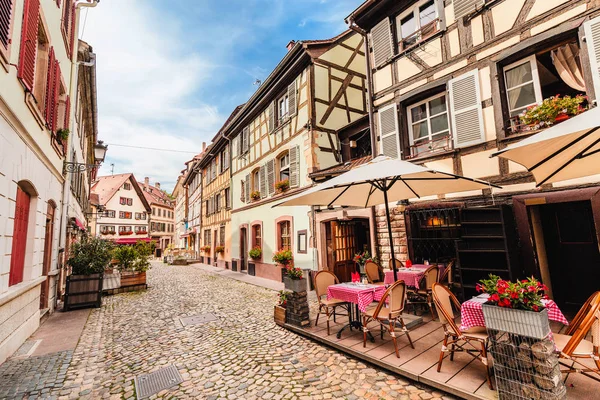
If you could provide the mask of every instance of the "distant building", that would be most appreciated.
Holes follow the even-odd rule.
[[[187,210],[188,206],[187,201],[187,188],[183,186],[184,175],[182,173],[178,178],[171,196],[175,199],[175,205],[174,210],[175,214],[175,218],[174,222],[175,226],[173,240],[173,244],[176,249],[185,249],[187,242],[187,238],[184,236],[187,230],[187,223],[188,219],[187,214]]]
[[[175,214],[174,209],[175,201],[165,192],[160,187],[160,182],[153,185],[149,185],[149,178],[145,176],[144,183],[138,182],[143,191],[146,198],[152,209],[150,215],[149,223],[151,239],[156,242],[155,256],[161,257],[165,250],[173,241],[175,226]]]

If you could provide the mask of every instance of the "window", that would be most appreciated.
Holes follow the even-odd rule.
[[[147,214],[148,213],[144,212],[142,213],[141,214],[141,218],[139,219],[143,220],[146,220],[147,218]]]
[[[210,215],[209,204],[209,200],[205,200],[204,209],[205,207],[205,212],[206,216]]]
[[[226,188],[224,191],[225,203],[225,208],[227,209],[231,208],[231,195],[230,188]]]
[[[155,215],[156,211],[156,210],[153,206],[152,211],[152,215]]]
[[[422,0],[412,8],[400,14],[396,20],[396,26],[399,52],[412,47],[436,33],[440,28],[437,6],[435,0]]]
[[[224,149],[220,154],[220,163],[219,161],[220,167],[220,173],[222,173],[229,169],[229,145],[227,145]]]
[[[279,234],[281,241],[280,250],[291,250],[291,225],[290,221],[283,221],[278,223],[279,230]]]
[[[290,161],[289,152],[286,152],[285,154],[281,156],[278,160],[279,174],[279,181],[289,180],[290,174]]]
[[[119,214],[119,218],[122,219],[131,219],[132,217],[132,213],[130,212],[126,212],[120,211]]]
[[[136,226],[135,228],[135,232],[138,233],[147,233],[147,228],[144,226]]]
[[[289,97],[287,93],[280,97],[277,101],[277,113],[278,125],[281,125],[288,118],[289,114]]]
[[[158,211],[158,217],[162,217],[162,209],[159,208]]]
[[[531,56],[526,59],[510,65],[505,68],[504,71],[509,113],[511,117],[517,116],[524,111],[530,106],[540,103],[542,101],[542,97],[535,56]]]
[[[131,190],[131,184],[129,183],[124,183],[123,188],[125,190]]]
[[[132,229],[131,226],[119,226],[119,234],[130,234],[132,233]]]
[[[222,224],[219,228],[219,244],[220,246],[224,246],[225,244],[225,226],[223,225]]]
[[[105,226],[101,226],[100,231],[103,234],[115,234],[115,226],[111,226],[103,225]]]
[[[103,217],[110,218],[115,218],[116,216],[116,211],[114,210],[106,210],[104,213]]]
[[[297,243],[298,249],[298,253],[307,254],[307,230],[300,230],[302,231],[298,231],[297,236],[298,240]]]
[[[260,190],[260,186],[259,169],[257,169],[252,172],[252,184],[251,188],[252,192],[259,192]]]
[[[11,33],[13,12],[14,4],[14,0],[0,0],[0,56],[4,57],[8,62],[9,56],[8,52],[10,47],[11,41]]]
[[[411,155],[415,156],[424,151],[429,151],[441,148],[446,148],[449,143],[448,139],[450,135],[446,93],[438,95],[416,104],[408,107],[407,113],[408,117],[409,140],[411,147]]]
[[[221,199],[221,194],[219,193],[220,194],[216,194],[214,198],[215,206],[215,213],[220,211]]]
[[[252,247],[255,248],[255,247],[262,248],[262,227],[260,224],[256,224],[252,226]]]

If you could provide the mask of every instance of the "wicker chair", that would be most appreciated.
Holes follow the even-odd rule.
[[[397,259],[390,259],[389,262],[389,269],[393,270],[394,268],[394,263],[396,267],[396,269],[403,268],[405,267],[404,263],[401,260]]]
[[[440,283],[434,283],[432,290],[433,300],[437,309],[445,334],[440,354],[437,368],[437,372],[440,372],[444,357],[444,353],[450,352],[450,361],[453,361],[454,353],[458,351],[467,353],[476,358],[480,359],[486,368],[487,379],[489,387],[493,390],[493,385],[491,380],[487,357],[488,337],[485,327],[475,327],[462,331],[455,321],[455,316],[453,306],[459,311],[461,306],[457,299],[451,291]],[[465,347],[470,345],[470,349]]]
[[[331,285],[338,284],[339,282],[338,278],[330,271],[319,271],[314,278],[314,285],[319,305],[319,309],[315,323],[317,327],[320,315],[323,314],[327,316],[327,334],[330,335],[330,319],[332,315],[335,323],[336,321],[336,307],[343,307],[348,313],[340,315],[350,315],[348,303],[338,299],[333,299],[327,300],[327,288]]]
[[[560,362],[561,366],[566,367],[560,371],[567,374],[577,372],[600,382],[600,292],[595,292],[587,301],[574,319],[566,334],[553,334],[556,347],[560,353]],[[591,331],[591,341],[584,338]],[[595,363],[595,368],[591,366],[591,360]],[[587,364],[583,360],[590,360]]]
[[[369,332],[368,323],[375,321],[380,324],[380,330],[381,338],[383,338],[384,330],[388,330],[394,344],[396,356],[399,358],[399,354],[395,329],[396,322],[400,322],[402,330],[407,337],[412,348],[414,349],[414,346],[402,317],[403,312],[406,300],[406,286],[404,281],[400,280],[391,285],[385,292],[381,300],[376,307],[363,313],[363,347],[366,347],[367,333]],[[386,300],[388,300],[388,308],[385,308]]]
[[[454,267],[455,261],[454,259],[449,262],[444,271],[441,275],[439,279],[439,283],[445,285],[443,286],[450,287],[452,284],[452,275]]]
[[[415,290],[408,290],[409,298],[409,303],[414,306],[417,304],[427,304],[432,315],[432,319],[436,319],[433,305],[432,290],[433,285],[438,282],[439,273],[439,269],[437,265],[431,265],[425,272],[419,283],[419,288]]]
[[[377,285],[384,285],[384,283],[380,278],[380,268],[375,262],[371,261],[367,261],[365,264],[365,273],[369,282],[369,283]]]

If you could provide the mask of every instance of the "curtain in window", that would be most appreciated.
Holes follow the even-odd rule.
[[[584,82],[579,55],[579,47],[574,43],[570,43],[556,49],[551,52],[553,63],[557,70],[561,78],[567,85],[576,90],[581,91],[585,91],[585,87]]]

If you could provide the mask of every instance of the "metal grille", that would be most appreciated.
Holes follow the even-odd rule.
[[[137,398],[140,399],[146,398],[163,390],[178,385],[184,381],[175,365],[172,365],[165,368],[150,373],[137,376],[134,380],[136,390]]]
[[[413,262],[422,262],[426,260],[434,262],[442,262],[456,257],[455,245],[455,241],[460,238],[461,233],[460,228],[459,208],[438,208],[436,209],[410,210],[408,214],[410,219],[411,235],[408,239],[411,245]]]
[[[190,326],[203,324],[214,321],[218,320],[218,319],[215,315],[210,313],[205,313],[207,314],[202,314],[193,316],[180,318],[180,320],[183,326]]]

